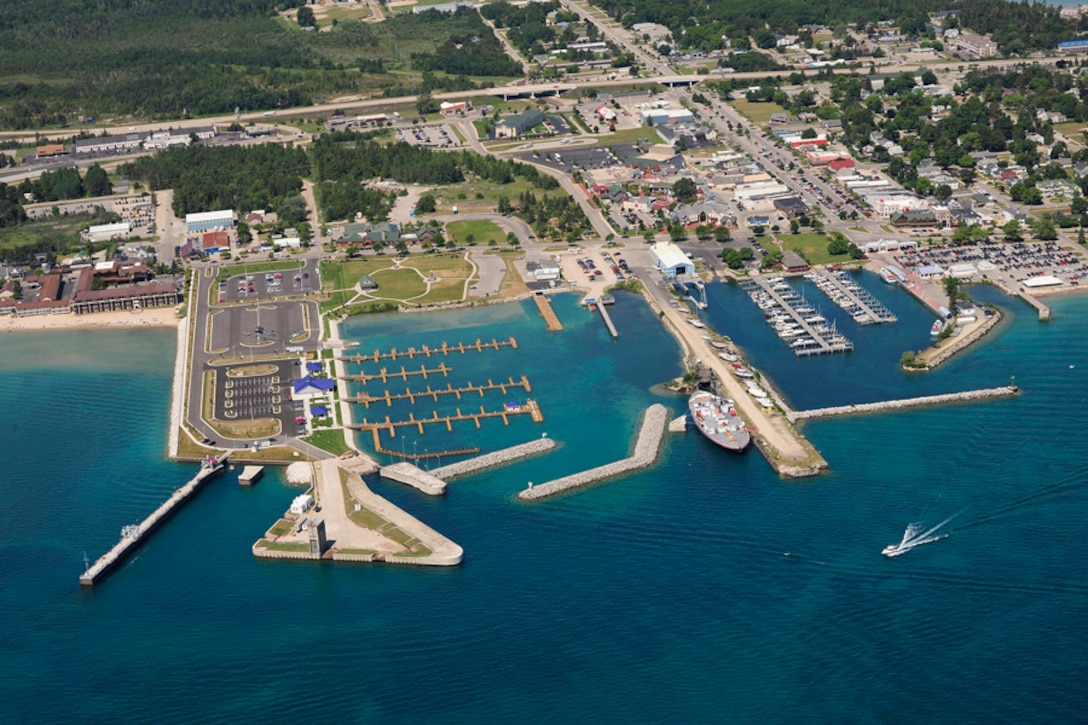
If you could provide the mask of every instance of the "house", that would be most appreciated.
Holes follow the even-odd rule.
[[[534,109],[528,109],[522,112],[502,119],[492,127],[491,132],[492,137],[498,139],[516,138],[544,123],[545,117],[542,112]]]
[[[378,283],[373,279],[371,275],[365,274],[359,278],[358,286],[361,291],[375,291],[379,289]]]
[[[797,253],[792,250],[784,250],[782,256],[782,265],[786,271],[793,272],[800,272],[807,271],[810,267],[806,260]]]
[[[402,239],[399,226],[394,223],[367,224],[363,223],[352,223],[345,225],[343,235],[336,243],[340,246],[356,246],[366,248],[399,243]]]
[[[727,207],[719,201],[705,201],[692,204],[680,204],[670,214],[671,218],[685,226],[696,224],[703,224],[724,225],[730,223],[732,216]]]

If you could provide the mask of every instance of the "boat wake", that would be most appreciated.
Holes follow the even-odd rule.
[[[923,532],[922,525],[914,523],[909,524],[900,543],[886,546],[882,551],[883,555],[890,557],[902,555],[919,546],[937,541],[947,537],[949,533],[937,533],[941,528],[958,516],[958,513]]]

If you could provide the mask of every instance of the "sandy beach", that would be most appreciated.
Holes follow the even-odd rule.
[[[16,317],[9,315],[0,318],[0,332],[40,330],[136,327],[177,327],[180,321],[176,313],[177,307],[162,307],[135,312],[127,311],[109,312],[80,315],[70,314],[59,314],[23,317]]]

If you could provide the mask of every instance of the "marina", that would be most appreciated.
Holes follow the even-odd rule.
[[[389,372],[385,367],[375,374],[338,375],[339,379],[365,384],[374,380],[380,380],[386,384],[390,378],[398,378],[406,380],[413,376],[421,376],[426,380],[431,375],[440,375],[447,377],[454,368],[447,366],[443,361],[438,367],[429,369],[422,365],[418,371],[408,371],[402,366],[400,372]]]
[[[431,418],[417,418],[410,412],[408,420],[393,421],[387,416],[384,421],[372,422],[365,418],[361,423],[349,423],[344,426],[352,430],[369,431],[373,433],[376,447],[380,447],[379,431],[386,430],[392,438],[396,436],[396,429],[400,427],[415,427],[422,436],[425,425],[444,425],[448,431],[452,431],[453,422],[471,421],[480,429],[482,420],[492,418],[501,418],[505,426],[509,424],[509,418],[519,415],[529,415],[532,421],[536,423],[543,422],[544,417],[536,400],[529,400],[524,403],[508,403],[502,409],[495,411],[488,411],[481,405],[479,412],[462,413],[459,407],[455,415],[440,416],[436,410]]]
[[[812,282],[860,325],[881,324],[893,323],[897,321],[897,316],[881,303],[870,293],[854,281],[847,272],[841,270],[817,269],[804,276]]]
[[[754,275],[741,283],[741,287],[763,312],[767,322],[783,342],[789,346],[797,357],[852,351],[853,343],[838,331],[833,323],[829,323],[782,278]]]
[[[102,580],[130,554],[134,551],[160,526],[201,489],[205,482],[223,472],[226,461],[233,452],[229,451],[219,458],[209,457],[202,462],[200,471],[188,482],[174,491],[172,495],[139,524],[126,526],[122,529],[120,541],[88,567],[78,580],[83,587],[94,587]]]
[[[452,384],[448,384],[445,389],[433,389],[429,386],[424,390],[407,390],[403,393],[393,393],[387,390],[382,395],[372,395],[365,393],[344,397],[349,402],[365,405],[368,409],[371,404],[384,403],[391,407],[394,401],[401,400],[408,400],[414,405],[418,398],[430,398],[437,402],[440,396],[453,395],[459,400],[466,394],[478,393],[482,397],[489,391],[498,390],[505,395],[510,388],[521,388],[527,393],[531,392],[533,388],[524,374],[518,382],[511,377],[504,383],[495,383],[489,379],[487,383],[482,385],[476,385],[470,382],[463,386],[454,388]]]
[[[482,352],[486,350],[498,350],[503,347],[509,347],[516,350],[518,346],[516,339],[512,335],[508,340],[499,342],[496,338],[486,343],[477,337],[474,343],[466,344],[462,342],[452,346],[444,341],[440,346],[433,348],[423,345],[418,349],[411,347],[404,351],[398,351],[395,347],[384,353],[376,350],[370,355],[358,354],[338,357],[340,361],[362,364],[368,362],[379,362],[384,359],[395,360],[406,357],[412,359],[417,356],[423,356],[429,358],[433,355],[441,355],[446,356],[456,353],[464,354],[470,351]]]

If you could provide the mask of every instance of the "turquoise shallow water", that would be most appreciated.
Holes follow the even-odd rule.
[[[1039,325],[1030,310],[1015,304],[999,335],[924,379],[901,377],[893,364],[916,328],[925,344],[928,315],[891,290],[869,285],[901,314],[900,330],[859,330],[855,358],[794,361],[743,317],[752,304],[712,286],[710,317],[764,367],[798,407],[1003,384],[1013,374],[1025,392],[1011,400],[810,423],[804,430],[833,466],[830,475],[802,482],[781,482],[757,454],[726,456],[692,434],[667,438],[660,465],[634,476],[530,507],[513,498],[528,480],[541,481],[627,454],[640,409],[659,399],[680,412],[683,401],[655,396],[649,387],[679,372],[678,350],[642,304],[623,296],[614,310],[621,340],[609,341],[599,320],[563,297],[556,306],[567,330],[548,335],[531,304],[421,316],[381,316],[351,321],[345,332],[361,339],[361,350],[516,335],[520,349],[452,357],[451,382],[528,375],[547,420],[486,421],[404,438],[406,448],[478,444],[488,450],[548,433],[562,448],[513,467],[454,482],[442,500],[376,480],[374,488],[466,547],[466,563],[452,571],[274,563],[253,560],[248,547],[296,494],[274,474],[250,490],[237,487],[233,473],[213,482],[103,586],[86,593],[76,585],[84,549],[93,558],[190,475],[190,467],[163,462],[174,335],[163,330],[7,334],[0,339],[0,471],[0,604],[4,613],[0,720],[154,721],[322,719],[466,722],[566,720],[744,722],[1079,720],[1088,659],[1085,529],[1088,471],[1081,442],[1088,419],[1088,298],[1057,299],[1053,324]],[[913,521],[935,523],[958,512],[945,539],[889,561],[878,553]],[[494,408],[504,396],[490,394],[474,404]],[[419,404],[420,413],[458,406]]]

